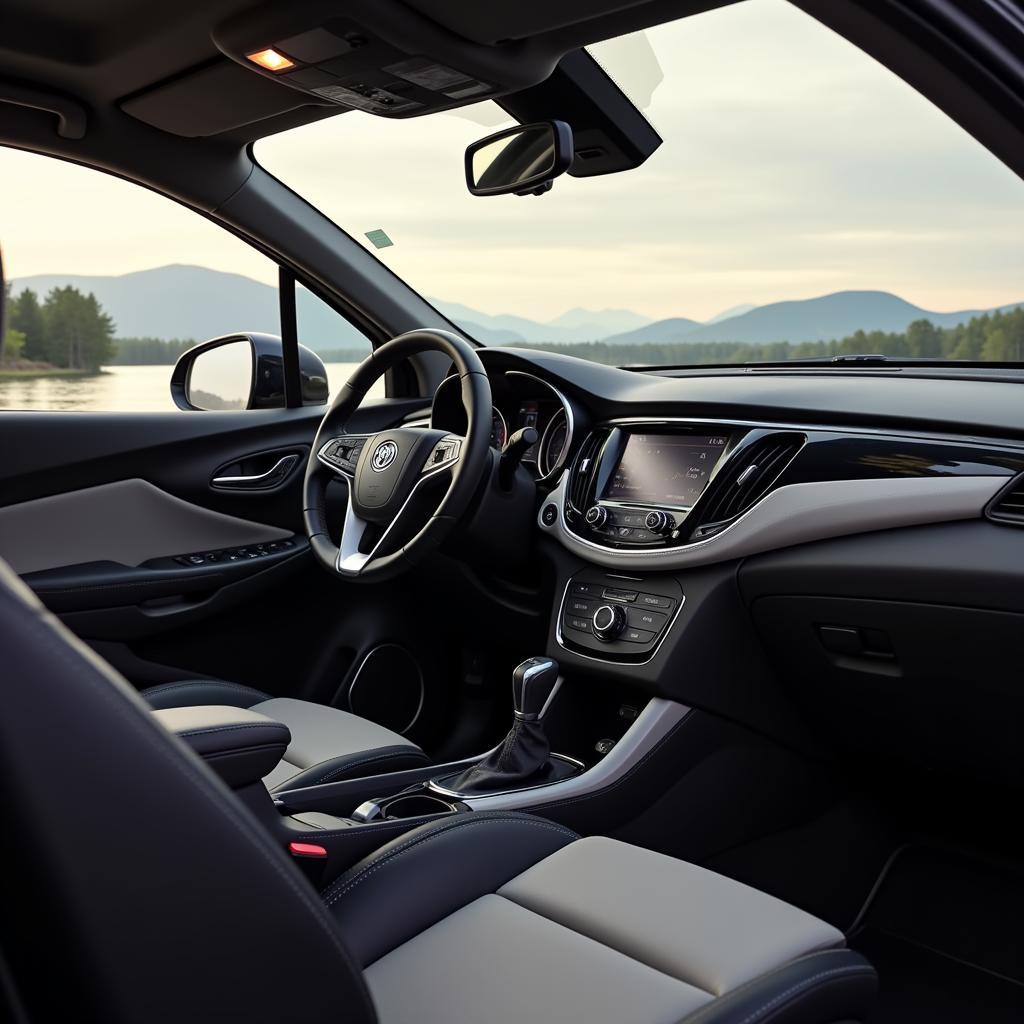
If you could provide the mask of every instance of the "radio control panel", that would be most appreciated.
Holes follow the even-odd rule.
[[[645,661],[649,659],[677,616],[685,599],[680,584],[674,578],[623,579],[595,570],[583,570],[568,581],[558,613],[557,637],[560,644],[568,649],[586,652],[610,661]]]

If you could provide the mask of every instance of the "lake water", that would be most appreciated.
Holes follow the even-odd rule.
[[[0,379],[0,409],[27,409],[119,412],[168,411],[176,409],[171,397],[169,384],[172,365],[152,366],[111,366],[96,376],[63,378],[48,377],[7,380]],[[351,374],[357,363],[328,363],[326,368],[332,397]],[[368,397],[384,397],[384,382],[381,378],[371,390]]]

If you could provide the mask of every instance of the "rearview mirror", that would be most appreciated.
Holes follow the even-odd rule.
[[[523,195],[544,193],[551,188],[554,178],[568,170],[573,160],[573,139],[571,127],[563,121],[545,121],[507,129],[471,144],[466,150],[465,163],[467,186],[472,194],[480,196],[511,194]]]
[[[184,410],[214,411],[277,408],[285,407],[283,357],[281,338],[266,334],[244,333],[210,340],[187,350],[176,362],[171,379],[171,394],[177,407]],[[303,405],[326,404],[329,394],[326,370],[322,361],[313,351],[299,345],[299,363]]]

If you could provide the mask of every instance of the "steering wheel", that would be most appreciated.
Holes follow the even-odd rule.
[[[491,465],[492,396],[488,377],[474,348],[458,336],[441,330],[423,329],[405,333],[380,346],[354,370],[323,418],[312,447],[303,486],[304,523],[314,554],[327,570],[357,581],[377,581],[403,573],[444,541],[467,508]],[[464,437],[433,429],[397,428],[373,434],[348,433],[348,423],[371,386],[389,369],[410,356],[423,351],[438,351],[452,359],[459,377],[468,426]],[[329,537],[326,509],[327,483],[340,477],[348,482],[348,504],[339,547]],[[448,486],[439,501],[437,495],[445,481]]]

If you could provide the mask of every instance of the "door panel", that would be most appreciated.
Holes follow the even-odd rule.
[[[215,511],[179,498],[144,480],[137,478],[113,482],[23,502],[0,509],[0,554],[19,575],[86,563],[109,562],[132,568],[157,558],[188,555],[193,552],[229,548],[283,540],[291,536],[287,530]]]
[[[324,408],[244,412],[143,414],[0,413],[0,447],[8,453],[0,470],[0,552],[64,621],[86,639],[122,640],[198,625],[211,617],[256,598],[311,561],[302,528],[302,470]],[[369,401],[353,418],[352,430],[372,433],[424,414],[423,399]],[[248,487],[222,477],[259,477],[289,452],[301,458],[278,479]],[[338,483],[338,500],[344,500],[344,484]]]

